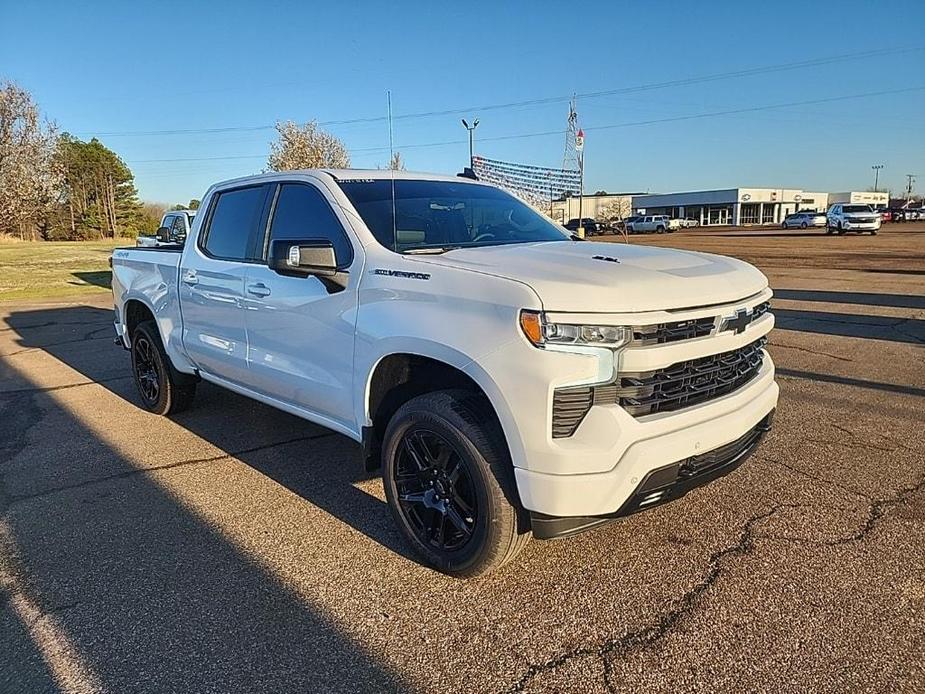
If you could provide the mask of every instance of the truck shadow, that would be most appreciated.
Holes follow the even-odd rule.
[[[0,358],[0,558],[0,689],[7,691],[393,691],[408,688],[399,676],[328,617],[175,496],[62,403],[64,385],[49,386],[45,374],[18,368],[16,357]],[[121,397],[131,398],[126,357],[101,330],[111,322],[111,312],[88,306],[14,312],[6,322],[22,350],[40,349]],[[381,502],[349,493],[351,475],[310,460],[260,465],[283,484],[391,543],[382,523],[365,520],[369,515],[384,515]],[[247,416],[247,430],[287,427],[313,435],[322,431],[227,394],[204,392],[206,401],[219,399],[236,416]],[[197,434],[221,444],[224,436],[216,421],[190,411],[182,424]],[[327,477],[308,485],[304,466]],[[324,483],[342,486],[340,496],[324,492]]]
[[[200,382],[191,409],[170,418],[197,436],[262,473],[315,506],[319,507],[390,550],[407,558],[414,559],[394,527],[386,503],[358,488],[354,484],[379,476],[364,469],[359,444],[344,436],[206,382]],[[131,375],[130,354],[113,343],[112,311],[89,306],[79,306],[19,312],[10,315],[6,322],[20,335],[18,342],[25,348],[39,348],[134,405],[139,405]],[[312,453],[313,446],[298,446],[284,456],[265,456],[263,443],[292,440],[296,442],[328,436],[334,443],[334,456],[340,464],[330,465],[326,459],[332,452],[329,446],[326,456]],[[76,324],[82,326],[79,336],[66,340],[42,338],[53,333],[55,325]],[[88,338],[93,341],[94,348],[87,348]],[[248,423],[242,430],[241,422]]]
[[[774,289],[774,298],[780,300],[808,301],[815,302],[856,304],[876,306],[886,306],[904,308],[925,309],[925,296],[916,295],[837,291],[806,290],[799,289]]]
[[[793,331],[824,334],[847,337],[874,339],[913,344],[925,344],[925,320],[860,314],[853,313],[849,314],[821,311],[786,309],[773,307],[777,330]]]
[[[78,271],[71,273],[79,282],[70,282],[73,284],[89,284],[109,289],[111,287],[112,273],[109,269],[104,271]]]

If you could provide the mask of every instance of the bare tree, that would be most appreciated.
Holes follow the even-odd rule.
[[[401,171],[405,170],[405,165],[401,153],[396,151],[391,156],[388,168],[392,170]]]
[[[272,144],[268,164],[269,170],[278,171],[323,167],[340,168],[347,168],[351,165],[348,153],[342,141],[336,137],[320,129],[315,121],[299,125],[291,121],[277,123],[276,127],[278,135],[277,141]]]
[[[27,91],[10,82],[0,85],[0,229],[16,233],[23,239],[28,235],[35,240],[37,231],[44,231],[48,225],[48,216],[58,200],[62,188],[63,170],[56,153],[57,130],[54,124],[41,120],[38,108]]]

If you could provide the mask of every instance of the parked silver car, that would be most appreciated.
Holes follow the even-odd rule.
[[[826,227],[827,221],[826,213],[812,211],[810,212],[797,212],[786,216],[781,225],[783,229],[817,227],[821,228]]]

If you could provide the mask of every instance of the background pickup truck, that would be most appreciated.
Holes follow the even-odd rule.
[[[768,429],[778,396],[773,364],[763,348],[773,324],[767,279],[751,265],[722,256],[577,240],[535,210],[497,188],[467,179],[384,171],[319,170],[267,174],[220,183],[209,190],[184,245],[114,250],[113,279],[116,340],[131,352],[133,375],[143,407],[165,415],[189,406],[202,379],[337,431],[361,443],[368,468],[381,468],[387,500],[399,530],[426,563],[456,576],[472,576],[498,567],[515,557],[530,537],[565,537],[673,499],[734,469],[752,452]]]
[[[140,234],[136,240],[136,245],[140,247],[154,247],[175,244],[183,244],[191,229],[197,210],[175,210],[165,214],[155,235],[151,236]]]

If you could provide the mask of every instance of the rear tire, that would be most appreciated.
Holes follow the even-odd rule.
[[[806,229],[808,225],[807,224],[805,221],[801,223],[801,227],[802,229]]]
[[[383,481],[387,499],[395,521],[407,541],[425,563],[442,572],[459,577],[473,577],[496,569],[510,561],[525,547],[531,537],[528,516],[519,503],[509,453],[500,427],[492,417],[485,417],[491,406],[482,396],[465,391],[438,391],[413,398],[400,407],[389,423],[383,440],[382,459]]]
[[[137,326],[132,335],[131,349],[133,378],[144,408],[153,413],[160,415],[167,415],[180,412],[188,408],[195,396],[196,384],[191,377],[185,377],[174,369],[163,347],[158,329],[154,321],[144,321]]]

